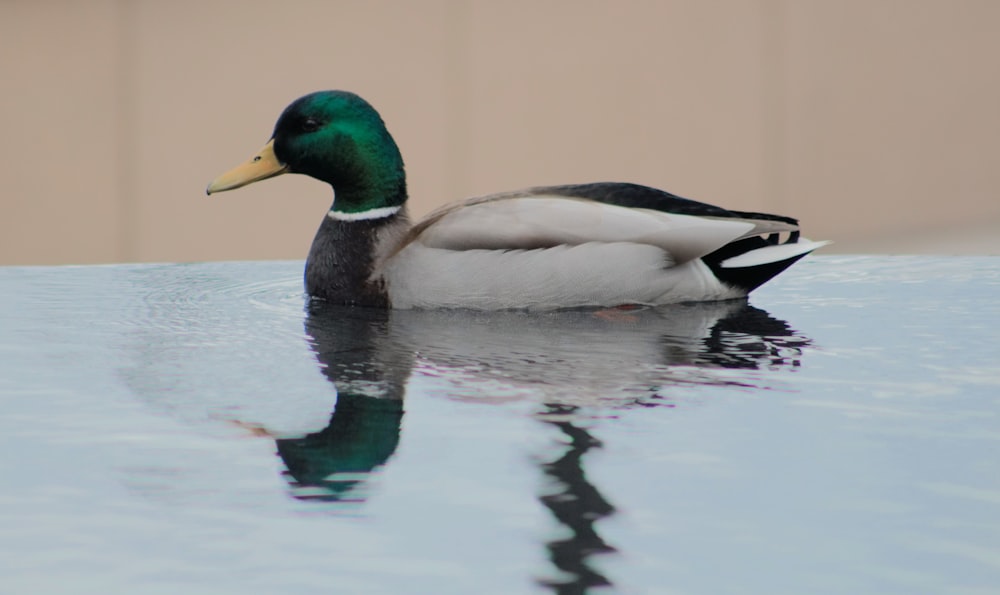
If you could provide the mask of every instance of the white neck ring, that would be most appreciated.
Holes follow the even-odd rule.
[[[398,205],[394,206],[377,208],[359,212],[344,212],[333,210],[329,211],[327,215],[330,218],[339,221],[356,221],[380,219],[395,215],[402,207]]]

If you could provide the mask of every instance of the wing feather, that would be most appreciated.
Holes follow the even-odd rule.
[[[409,239],[431,248],[454,250],[524,250],[579,245],[592,242],[609,243],[623,242],[656,246],[664,250],[675,263],[679,264],[708,254],[730,242],[755,232],[759,221],[683,215],[643,208],[631,208],[585,199],[554,195],[525,195],[511,194],[469,201],[458,206],[433,213],[414,227],[414,236]]]

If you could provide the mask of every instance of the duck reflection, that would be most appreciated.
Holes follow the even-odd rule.
[[[355,394],[340,394],[329,425],[321,431],[299,438],[276,439],[278,455],[284,460],[294,496],[300,499],[313,499],[333,501],[361,501],[365,500],[364,481],[369,473],[386,462],[396,449],[399,440],[400,422],[403,412],[401,399],[393,397],[382,398]]]
[[[539,583],[559,593],[578,593],[612,581],[595,569],[595,557],[616,551],[600,534],[600,521],[616,514],[614,505],[587,475],[587,457],[602,446],[586,420],[625,408],[670,406],[687,390],[709,384],[766,389],[780,384],[781,374],[759,374],[759,370],[788,370],[797,367],[809,340],[769,314],[740,301],[631,310],[547,312],[389,311],[310,305],[303,324],[314,363],[302,358],[300,316],[294,307],[261,302],[268,309],[263,318],[257,307],[234,307],[229,293],[218,294],[218,279],[166,275],[155,266],[138,272],[150,292],[127,349],[131,359],[119,369],[122,379],[138,398],[160,412],[194,424],[228,422],[274,440],[294,498],[353,503],[365,501],[372,472],[391,464],[401,439],[404,393],[411,382],[421,398],[443,398],[484,403],[516,399],[533,404],[539,424],[558,438],[534,459],[544,483],[535,496],[564,530],[545,544],[553,573]],[[326,381],[308,375],[317,365]],[[298,301],[295,279],[288,300]],[[201,269],[177,268],[201,275]]]
[[[312,305],[306,317],[305,330],[323,373],[337,388],[337,400],[328,425],[320,431],[301,437],[276,439],[277,451],[286,466],[286,475],[296,498],[333,501],[363,501],[365,497],[365,480],[372,471],[386,462],[395,451],[399,441],[405,383],[411,371],[412,357],[406,358],[401,350],[386,348],[388,313],[341,308],[326,308]]]
[[[543,403],[606,408],[647,404],[679,385],[729,385],[766,387],[777,378],[743,373],[749,370],[797,367],[808,340],[777,319],[743,300],[630,310],[569,311],[534,314],[519,313],[399,312],[392,315],[389,333],[419,354],[413,374],[443,379],[441,388],[448,397],[479,402],[517,398]],[[487,381],[496,389],[483,394]]]
[[[562,433],[558,454],[538,459],[539,469],[549,481],[538,499],[571,534],[545,544],[558,577],[538,582],[558,593],[580,593],[612,582],[591,565],[592,556],[616,551],[599,533],[596,522],[614,514],[615,508],[586,476],[584,456],[602,444],[579,421],[592,414],[614,408],[670,404],[670,388],[694,384],[758,386],[767,381],[755,376],[718,374],[714,371],[792,368],[799,365],[802,349],[811,342],[791,329],[788,324],[742,301],[634,310],[552,312],[543,314],[416,311],[383,312],[319,305],[310,306],[304,328],[324,375],[337,386],[338,398],[327,428],[300,438],[276,440],[295,497],[331,500],[363,500],[366,475],[388,461],[399,444],[406,380],[415,376],[433,379],[437,396],[483,402],[514,398],[535,400],[539,405],[538,421]]]
[[[541,463],[540,467],[552,484],[552,491],[539,495],[539,500],[553,515],[556,520],[571,531],[570,537],[547,542],[551,563],[562,573],[562,578],[539,580],[541,584],[559,593],[580,593],[591,587],[610,586],[611,582],[603,575],[592,568],[587,560],[593,555],[616,552],[614,547],[606,543],[596,530],[595,523],[615,513],[615,508],[586,477],[582,458],[592,448],[599,448],[603,445],[587,431],[565,419],[575,413],[576,408],[571,406],[550,405],[538,416],[541,421],[560,430],[569,441],[563,453],[555,460]]]

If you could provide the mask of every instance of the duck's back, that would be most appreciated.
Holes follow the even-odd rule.
[[[381,271],[392,307],[461,307],[483,309],[525,308],[540,309],[631,304],[658,304],[738,298],[781,270],[755,276],[744,269],[734,276],[725,264],[734,256],[775,246],[780,232],[798,235],[796,220],[779,216],[734,212],[635,184],[599,183],[583,185],[543,187],[473,199],[440,209],[416,224]],[[815,248],[810,243],[774,256],[785,266]],[[766,257],[749,268],[775,267],[774,259]]]

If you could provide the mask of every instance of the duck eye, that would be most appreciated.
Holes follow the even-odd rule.
[[[313,132],[319,129],[321,125],[320,121],[314,118],[307,118],[301,121],[300,127],[303,132]]]

